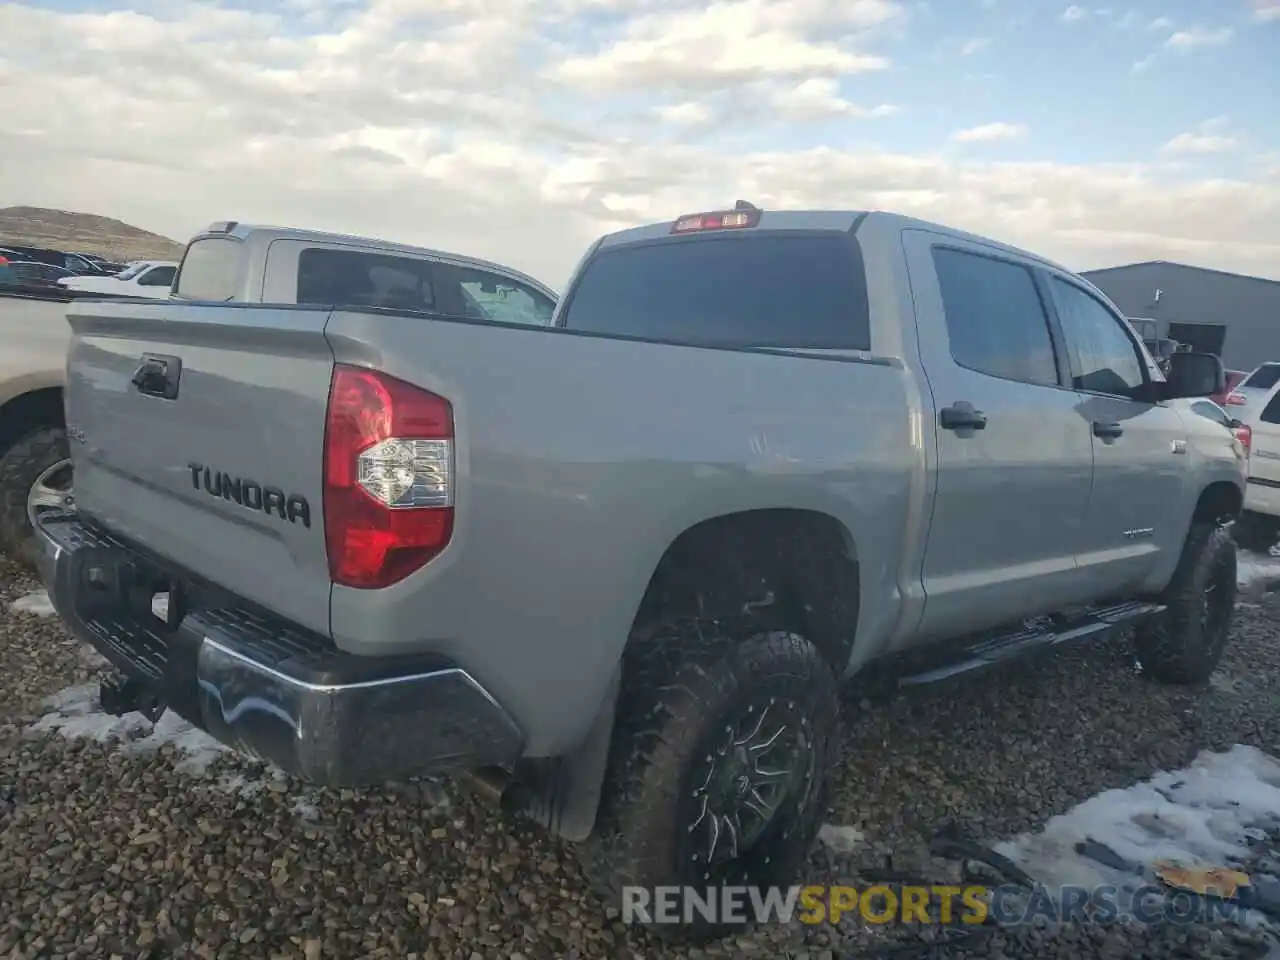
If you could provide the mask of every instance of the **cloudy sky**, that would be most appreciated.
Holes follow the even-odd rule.
[[[610,229],[749,199],[761,206],[896,210],[976,231],[1047,254],[1080,269],[1155,257],[1280,277],[1280,0],[1153,0],[1098,7],[1034,0],[591,0],[136,0],[33,0],[0,7],[0,205],[31,204],[110,215],[182,240],[209,221],[226,218],[333,229],[468,252],[510,262],[559,287],[590,239]]]

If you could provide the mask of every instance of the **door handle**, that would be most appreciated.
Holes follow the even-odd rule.
[[[144,355],[141,362],[130,381],[140,394],[169,400],[177,399],[181,372],[181,359],[172,356]]]
[[[1093,432],[1094,436],[1105,439],[1114,439],[1120,437],[1123,433],[1123,428],[1119,422],[1109,422],[1095,421],[1093,424]]]
[[[948,430],[984,430],[987,424],[987,417],[983,412],[974,408],[972,404],[966,401],[957,401],[950,406],[941,409],[939,413],[939,421],[942,428]]]

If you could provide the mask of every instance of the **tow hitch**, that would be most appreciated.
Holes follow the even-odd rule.
[[[122,676],[114,676],[100,682],[100,703],[103,710],[110,715],[118,717],[137,712],[154,725],[167,710],[167,704],[144,685],[133,679]]]

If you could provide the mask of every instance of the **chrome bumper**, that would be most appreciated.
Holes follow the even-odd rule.
[[[77,637],[92,645],[127,678],[170,709],[233,749],[320,784],[359,785],[402,779],[416,775],[514,762],[522,752],[523,738],[512,718],[466,671],[441,656],[357,657],[338,650],[330,639],[223,598],[217,604],[200,603],[171,627],[150,612],[152,594],[167,583],[209,597],[183,572],[120,541],[111,534],[73,515],[41,518],[36,527],[40,543],[39,567],[54,607]]]

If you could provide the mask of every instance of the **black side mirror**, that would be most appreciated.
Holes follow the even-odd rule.
[[[1159,392],[1163,399],[1204,397],[1224,391],[1226,386],[1224,368],[1220,358],[1213,354],[1184,352],[1171,354],[1167,359],[1166,380]]]

